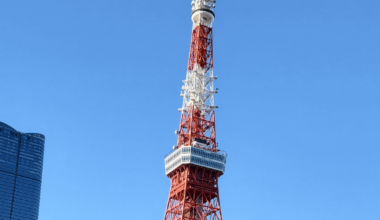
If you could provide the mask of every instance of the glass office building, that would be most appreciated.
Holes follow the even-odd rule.
[[[43,135],[35,133],[23,133],[17,131],[8,125],[0,122],[0,220],[37,220],[38,218],[42,173],[45,137]]]

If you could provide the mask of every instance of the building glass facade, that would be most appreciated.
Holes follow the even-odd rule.
[[[43,161],[45,138],[43,135],[35,133],[23,133],[17,131],[8,125],[0,122],[0,220],[38,220],[39,205],[41,188]]]

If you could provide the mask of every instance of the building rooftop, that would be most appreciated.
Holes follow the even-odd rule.
[[[22,133],[18,131],[12,127],[0,121],[0,128],[4,128],[10,130],[14,132],[17,132]],[[24,133],[22,134],[27,135],[43,139],[44,140],[45,140],[45,136],[43,134],[37,133]]]
[[[8,125],[0,121],[0,127],[6,128],[13,131],[17,131],[15,129]]]

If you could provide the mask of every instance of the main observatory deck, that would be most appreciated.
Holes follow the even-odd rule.
[[[165,171],[167,176],[176,168],[183,164],[192,164],[214,170],[219,171],[223,174],[225,170],[226,161],[227,155],[224,151],[220,151],[216,153],[211,151],[199,148],[192,146],[185,146],[173,151],[166,155],[165,160]]]

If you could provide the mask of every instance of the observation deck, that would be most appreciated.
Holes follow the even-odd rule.
[[[224,151],[220,151],[216,153],[211,151],[199,148],[192,146],[184,146],[171,152],[165,156],[165,172],[167,176],[175,169],[183,164],[192,164],[214,170],[219,171],[223,174],[225,170],[226,161],[227,155]]]

